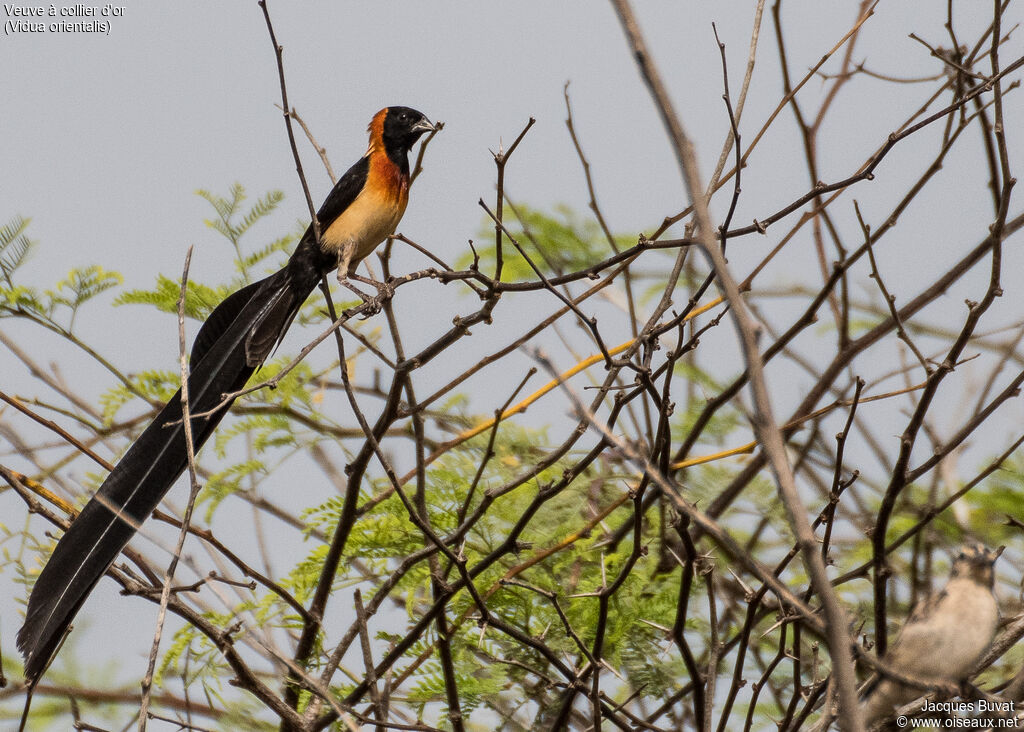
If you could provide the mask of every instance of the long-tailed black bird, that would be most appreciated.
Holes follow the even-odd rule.
[[[339,278],[355,275],[355,266],[395,230],[407,206],[410,172],[407,154],[418,138],[435,127],[422,113],[406,107],[389,107],[375,114],[369,126],[369,146],[365,155],[340,178],[317,213],[321,234],[319,247],[311,224],[284,269],[227,297],[209,316],[196,337],[191,354],[191,373],[188,379],[190,414],[210,414],[190,419],[196,449],[206,441],[231,405],[223,402],[223,395],[240,390],[280,341],[305,300],[326,273],[339,266]],[[58,543],[33,588],[17,643],[25,658],[25,676],[34,684],[41,676],[81,605],[140,525],[151,514],[187,465],[180,390],[132,445]]]

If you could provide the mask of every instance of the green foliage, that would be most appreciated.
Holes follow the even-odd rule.
[[[25,262],[36,243],[28,237],[26,233],[30,220],[19,216],[14,218],[9,224],[0,227],[0,271],[7,289],[13,290],[15,286],[13,280],[14,272]]]
[[[181,295],[181,280],[175,280],[158,274],[156,286],[150,290],[135,289],[123,293],[116,298],[114,305],[135,304],[144,304],[152,306],[163,312],[176,314],[178,310],[178,301]],[[228,285],[212,287],[201,284],[190,278],[186,287],[184,309],[186,317],[203,321],[215,307],[233,291]]]
[[[250,459],[241,462],[235,463],[226,468],[211,475],[207,480],[197,502],[206,506],[205,520],[210,521],[223,500],[243,490],[243,483],[248,479],[254,479],[267,472],[266,466],[260,459]]]
[[[581,217],[566,205],[556,205],[553,216],[525,205],[506,206],[504,226],[526,253],[530,260],[546,275],[585,268],[610,255],[612,251],[597,221]],[[511,280],[531,279],[536,277],[533,269],[504,235],[503,252],[503,278]],[[482,241],[490,241],[489,245],[475,245],[480,258],[480,265],[485,271],[494,269],[495,257],[493,221],[487,218],[479,234]],[[635,237],[615,236],[616,244],[620,249],[635,245]],[[458,259],[457,266],[464,268],[473,263],[473,255],[469,252]]]
[[[198,680],[219,692],[220,686],[217,668],[219,653],[215,645],[192,625],[185,625],[174,633],[169,646],[164,652],[163,657],[156,669],[155,684],[162,685],[167,672],[177,673],[179,667],[184,669],[184,660],[187,656],[192,681]],[[223,614],[206,613],[203,618],[212,622],[229,622],[231,618],[226,618]]]
[[[185,303],[185,316],[202,321],[223,299],[251,280],[251,272],[261,265],[270,264],[274,256],[289,249],[296,238],[291,234],[275,238],[267,244],[253,248],[250,253],[242,255],[241,240],[255,224],[275,211],[284,196],[280,191],[271,191],[262,196],[246,211],[242,212],[242,203],[246,198],[245,189],[237,182],[230,189],[226,197],[201,189],[196,193],[209,202],[217,217],[206,221],[207,225],[225,237],[235,250],[237,276],[226,283],[211,285],[205,284],[190,275],[186,288]],[[123,293],[115,301],[115,305],[143,304],[152,306],[163,312],[177,313],[181,289],[181,280],[159,275],[153,289],[136,289]]]
[[[573,628],[588,648],[594,641],[600,603],[592,594],[624,569],[634,546],[630,537],[611,547],[603,531],[581,532],[595,510],[621,498],[626,487],[613,475],[589,470],[532,517],[519,552],[505,556],[473,580],[478,592],[487,598],[488,612],[528,634],[543,638],[547,646],[567,659],[580,654],[549,599],[526,588],[498,583],[503,576],[538,555],[547,554],[515,578],[555,595]],[[642,555],[610,602],[604,637],[604,658],[636,688],[646,684],[653,694],[675,689],[686,673],[666,634],[651,624],[673,617],[678,599],[678,573],[657,572],[657,557]],[[558,674],[541,655],[495,629],[480,630],[472,620],[479,613],[469,592],[461,591],[448,604],[449,623],[455,627],[449,640],[464,714],[481,705],[500,709],[500,694],[536,679],[520,667],[503,662],[511,657],[556,678]],[[347,555],[365,561],[373,572],[380,572],[425,546],[425,539],[409,520],[407,509],[394,494],[359,519],[349,540]],[[427,471],[426,500],[429,521],[440,536],[454,530],[454,520],[467,495],[487,443],[483,435],[438,459]],[[488,487],[502,485],[548,450],[543,433],[506,423],[502,427],[471,507],[476,505]],[[535,492],[525,487],[499,498],[469,533],[461,549],[471,567],[497,548],[533,502]],[[410,624],[417,620],[432,600],[432,577],[425,561],[405,573],[391,595],[404,598]],[[444,702],[444,677],[435,655],[418,669],[409,701],[425,705]],[[333,498],[305,516],[327,531],[340,510],[341,501]],[[628,500],[605,519],[608,526],[628,523],[633,508]],[[312,552],[299,575],[308,579],[319,570],[320,552]],[[537,477],[538,486],[560,478],[563,465],[557,464]],[[410,658],[428,651],[436,637],[428,634],[408,652]],[[654,541],[660,528],[656,520],[644,530],[643,544]],[[537,689],[512,691],[512,698],[536,698]],[[702,632],[701,621],[692,619],[688,626]],[[380,637],[397,641],[402,631]],[[449,582],[457,576],[454,569],[448,569]],[[699,590],[690,601],[699,602]],[[338,586],[352,580],[339,579]]]
[[[165,402],[176,392],[180,385],[180,373],[173,371],[146,370],[128,377],[128,382],[112,388],[100,396],[101,413],[105,423],[109,425],[122,407],[140,396],[146,397],[156,402]]]
[[[308,362],[301,362],[279,380],[274,389],[274,402],[283,407],[312,409],[315,405],[315,400],[310,392],[309,385],[314,379],[315,374]],[[265,362],[253,379],[250,383],[256,383],[278,377],[286,366],[290,365],[294,357],[292,354],[280,356],[272,360]]]
[[[307,604],[312,597],[327,554],[328,548],[325,544],[319,543],[313,547],[304,559],[296,565],[282,581],[281,585],[293,595],[300,603]]]
[[[20,317],[30,319],[58,333],[69,335],[73,332],[75,318],[82,305],[99,295],[121,284],[123,279],[120,274],[97,265],[71,269],[65,278],[58,281],[52,288],[42,289],[16,281],[17,273],[37,243],[26,236],[29,220],[16,216],[10,223],[0,228],[0,317]]]
[[[967,493],[964,499],[969,510],[964,512],[969,518],[969,530],[973,536],[983,539],[989,546],[1008,545],[1019,540],[1021,524],[1024,520],[1020,499],[1020,487],[1024,482],[1024,455],[1018,452],[988,479]],[[945,522],[939,521],[940,527]]]
[[[294,437],[289,431],[291,424],[286,416],[279,414],[252,414],[238,420],[221,430],[215,435],[214,443],[218,456],[226,458],[228,444],[235,438],[239,436],[247,437],[257,452],[262,452],[267,447],[288,444],[294,444]]]
[[[246,199],[245,188],[239,183],[235,183],[231,187],[226,197],[203,189],[195,192],[211,204],[216,214],[216,218],[204,220],[207,225],[219,233],[232,244],[236,254],[238,268],[243,273],[272,253],[285,249],[290,243],[292,237],[283,237],[247,256],[243,256],[240,243],[241,238],[254,224],[274,211],[285,196],[283,192],[276,190],[268,192],[261,197],[246,211],[242,212],[242,204]]]
[[[278,238],[244,256],[240,262],[240,267],[243,272],[248,272],[253,269],[262,264],[267,265],[272,256],[281,252],[286,252],[290,249],[292,244],[297,238],[293,235],[289,234]],[[276,270],[276,266],[266,268]]]
[[[47,291],[54,307],[61,306],[69,308],[72,312],[72,317],[81,305],[90,299],[122,283],[124,278],[118,273],[106,271],[97,264],[86,268],[73,269],[65,279],[59,282],[55,288]]]
[[[473,652],[465,645],[457,644],[453,647],[453,659],[457,669],[468,672],[460,675],[458,688],[462,714],[470,714],[479,707],[496,698],[507,687],[508,679],[500,664],[492,663],[490,659],[479,651]],[[422,716],[426,704],[445,697],[445,685],[440,663],[431,660],[423,665],[417,681],[409,693],[410,702],[419,704],[419,711]],[[448,710],[446,705],[441,715],[447,715]]]
[[[707,406],[705,395],[719,392],[721,388],[707,371],[689,363],[680,362],[676,368],[677,373],[691,381],[695,388],[695,398],[687,400],[683,409],[677,408],[678,417],[673,422],[673,440],[681,443],[695,428],[696,422]],[[718,409],[702,432],[699,444],[722,446],[724,438],[735,433],[738,428],[746,422],[746,416],[738,409],[730,404]],[[687,457],[695,457],[699,454],[695,453]]]
[[[278,728],[262,719],[260,703],[250,695],[224,694],[223,657],[220,650],[204,635],[191,625],[186,625],[176,631],[158,664],[153,681],[157,687],[163,687],[170,677],[174,677],[191,690],[198,686],[201,694],[196,695],[213,708],[223,711],[218,717],[218,729],[230,730],[235,729],[270,732]],[[205,612],[202,618],[216,627],[230,627],[234,621],[234,617],[223,613]]]

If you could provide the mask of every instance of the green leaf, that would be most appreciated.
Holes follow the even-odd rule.
[[[110,424],[122,406],[136,399],[140,393],[156,401],[167,401],[176,392],[180,385],[180,373],[175,371],[161,370],[146,370],[130,377],[130,387],[123,384],[117,386],[107,391],[100,397],[101,413],[106,424]]]
[[[280,237],[269,244],[249,255],[243,255],[240,243],[241,238],[260,220],[272,213],[284,199],[284,193],[278,190],[272,190],[262,196],[245,212],[241,212],[241,204],[246,198],[245,188],[240,184],[235,182],[231,187],[226,197],[201,188],[195,192],[211,204],[216,214],[216,218],[205,220],[206,225],[218,232],[232,244],[236,255],[236,264],[240,273],[249,281],[249,269],[272,253],[285,249],[291,242],[291,236]]]
[[[505,208],[505,228],[515,239],[532,262],[546,275],[586,268],[608,255],[611,251],[607,239],[596,220],[580,217],[571,209],[565,205],[556,206],[553,215],[525,205]],[[510,279],[536,279],[536,273],[505,235],[503,246],[503,277]],[[495,249],[493,245],[476,247],[482,266],[494,268]],[[483,224],[480,233],[481,238],[488,237],[493,243],[495,223],[488,218]],[[472,263],[473,258],[471,252],[457,259],[457,266],[465,268]],[[631,241],[623,237],[622,244]]]
[[[28,238],[26,233],[30,220],[17,215],[9,224],[0,227],[0,274],[6,282],[8,288],[14,288],[13,274],[26,260],[36,242]]]
[[[72,319],[81,305],[100,294],[122,283],[124,278],[120,273],[106,270],[97,264],[87,267],[73,269],[66,278],[58,282],[55,288],[44,293],[50,298],[49,311],[51,318],[59,305],[71,309]]]
[[[137,304],[144,304],[152,306],[163,312],[177,314],[181,288],[180,279],[173,279],[159,274],[155,287],[150,290],[137,289],[124,292],[115,299],[114,305]],[[204,320],[216,306],[237,288],[223,285],[211,287],[189,279],[186,286],[185,313],[187,317],[198,320]]]

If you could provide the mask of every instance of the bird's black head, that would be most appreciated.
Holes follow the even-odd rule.
[[[371,142],[373,137],[379,134],[385,149],[392,159],[405,155],[416,141],[426,132],[435,130],[434,126],[424,114],[411,108],[400,106],[393,106],[382,110],[376,114],[370,126]]]

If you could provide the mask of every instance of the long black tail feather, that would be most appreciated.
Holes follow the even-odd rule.
[[[81,605],[144,520],[148,518],[187,465],[180,389],[129,449],[54,548],[54,552],[38,578],[29,599],[25,622],[17,637],[17,644],[25,657],[25,677],[36,681],[42,674]],[[296,280],[294,267],[289,267],[228,297],[213,311],[197,335],[192,352],[192,370],[188,380],[190,414],[212,413],[191,419],[194,446],[198,452],[232,404],[221,404],[224,394],[240,390],[282,336],[320,275],[311,269]],[[255,333],[261,341],[255,349],[250,341]]]

